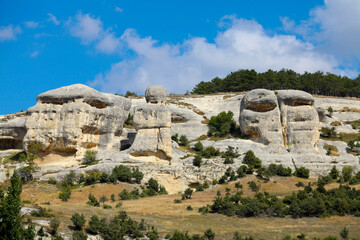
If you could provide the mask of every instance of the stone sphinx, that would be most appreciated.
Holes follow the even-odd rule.
[[[90,149],[96,150],[101,149],[120,149],[120,140],[123,128],[123,123],[127,118],[131,104],[130,100],[123,97],[99,92],[91,88],[81,84],[77,84],[63,87],[40,94],[37,98],[37,104],[26,111],[26,126],[27,132],[24,138],[24,148],[26,149],[33,143],[37,143],[41,144],[41,150],[46,153],[55,152],[73,154],[78,156],[82,156],[85,150]]]
[[[252,140],[266,145],[277,146],[281,145],[290,149],[314,149],[315,145],[319,138],[319,116],[314,106],[314,100],[312,96],[306,92],[295,90],[280,90],[276,92],[264,89],[258,89],[248,92],[243,98],[240,107],[240,115],[239,120],[242,133],[250,136]]]

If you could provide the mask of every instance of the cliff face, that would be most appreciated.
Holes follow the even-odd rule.
[[[73,169],[78,174],[94,169],[110,172],[113,167],[120,164],[136,167],[145,173],[144,181],[152,177],[162,182],[176,182],[176,186],[172,186],[175,192],[186,189],[191,184],[220,178],[228,167],[236,169],[241,165],[246,152],[251,149],[262,161],[264,166],[274,163],[293,168],[303,166],[310,169],[312,176],[327,174],[334,165],[340,170],[343,166],[353,166],[356,171],[360,170],[358,157],[348,153],[347,143],[340,141],[330,141],[319,139],[319,128],[324,127],[334,127],[338,133],[342,132],[359,135],[359,130],[352,128],[350,121],[360,120],[360,100],[328,98],[316,98],[304,92],[291,90],[281,91],[273,91],[262,89],[253,90],[245,94],[227,94],[196,96],[180,96],[166,95],[166,89],[157,86],[146,91],[146,98],[128,99],[114,95],[101,93],[86,86],[78,84],[49,91],[38,96],[36,105],[27,110],[26,115],[22,114],[11,117],[7,116],[0,117],[0,149],[21,148],[22,143],[25,150],[33,143],[41,143],[43,153],[66,153],[62,155],[56,154],[49,160],[39,161],[38,165],[41,169],[34,176],[44,181],[53,176],[59,179]],[[224,165],[224,160],[219,157],[205,159],[206,163],[199,168],[192,165],[193,157],[191,153],[181,150],[177,144],[171,140],[171,134],[185,135],[191,142],[190,147],[196,143],[198,138],[205,139],[208,129],[207,120],[223,111],[233,111],[234,119],[240,126],[243,133],[250,135],[251,139],[201,140],[205,148],[211,146],[225,152],[229,145],[234,147],[239,154],[232,164]],[[99,165],[81,166],[79,161],[86,149],[98,150]],[[338,155],[328,155],[324,148],[325,144],[335,146],[338,150]],[[133,116],[133,124],[135,128],[122,128],[129,113]],[[66,155],[76,156],[69,164],[64,164]],[[326,109],[331,106],[334,110],[332,117],[326,116]],[[0,155],[7,152],[0,150]]]
[[[87,149],[109,149],[116,148],[120,149],[119,143],[123,128],[123,124],[127,117],[131,104],[130,100],[119,96],[101,93],[84,85],[78,84],[49,91],[39,95],[37,98],[37,104],[27,110],[25,124],[27,132],[24,138],[24,148],[26,149],[33,143],[40,143],[44,152],[62,152],[82,154]]]

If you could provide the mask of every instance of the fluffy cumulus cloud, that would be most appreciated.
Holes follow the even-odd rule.
[[[227,17],[227,23],[230,19],[230,25],[217,36],[213,43],[204,38],[196,37],[188,39],[181,43],[173,45],[160,43],[150,37],[141,38],[134,30],[128,29],[121,37],[122,45],[135,53],[135,57],[113,64],[107,72],[99,74],[91,84],[93,86],[100,86],[101,90],[110,92],[130,90],[143,92],[148,85],[159,84],[166,86],[169,92],[181,93],[192,89],[197,82],[210,80],[217,76],[223,77],[231,72],[242,68],[255,69],[260,72],[270,69],[278,70],[284,68],[289,68],[299,72],[310,71],[334,71],[338,63],[332,56],[326,54],[318,53],[313,45],[298,39],[292,35],[268,35],[260,24],[255,21]]]
[[[283,25],[286,30],[303,35],[306,40],[317,44],[325,51],[333,53],[340,57],[354,57],[360,60],[360,0],[325,0],[324,5],[314,8],[310,13],[309,19],[302,21],[298,24],[297,24],[292,20],[288,18],[282,18]]]
[[[90,15],[91,14],[82,14],[80,11],[74,18],[70,18],[67,23],[69,29],[72,36],[80,38],[82,44],[88,45],[95,42],[95,48],[100,52],[108,54],[111,54],[117,51],[120,45],[120,39],[115,37],[115,33],[110,30],[104,30],[102,21],[100,19]]]
[[[4,41],[8,41],[15,40],[17,39],[17,35],[21,34],[22,33],[22,29],[18,26],[9,25],[7,26],[0,26],[0,42]]]

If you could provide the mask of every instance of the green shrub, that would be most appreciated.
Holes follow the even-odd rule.
[[[179,140],[179,145],[184,146],[186,146],[188,144],[188,140],[186,136],[185,135],[181,135],[180,139]]]
[[[71,220],[74,226],[75,226],[75,230],[82,230],[82,229],[84,226],[86,221],[84,216],[82,213],[81,215],[77,213],[76,213],[71,216]]]
[[[182,201],[181,199],[180,199],[174,199],[174,203],[178,204],[183,202]]]
[[[178,143],[179,141],[178,137],[179,138],[178,133],[177,132],[176,134],[172,135],[171,138],[172,140]]]
[[[194,145],[194,149],[193,147],[194,150],[199,152],[203,151],[204,148],[202,143],[199,141]]]
[[[50,224],[50,231],[51,235],[55,236],[54,235],[58,232],[57,231],[60,225],[60,220],[59,222],[58,218],[54,218],[50,221],[49,226]]]
[[[86,150],[85,154],[84,155],[83,164],[89,165],[93,164],[97,161],[96,157],[97,153],[97,151],[93,150]]]
[[[336,137],[337,133],[335,129],[335,127],[328,128],[326,127],[322,127],[320,131],[320,135],[325,138],[327,138]]]
[[[87,235],[82,231],[73,231],[72,236],[72,240],[87,240]]]
[[[98,234],[101,228],[101,222],[98,216],[96,215],[92,215],[89,221],[87,231],[88,229],[88,232],[95,235]]]
[[[199,155],[195,155],[194,159],[193,160],[193,165],[197,167],[200,167],[202,163],[202,157]]]
[[[258,168],[261,167],[261,160],[255,156],[254,152],[252,150],[248,150],[250,151],[247,151],[244,158],[243,163],[254,168]]]
[[[233,112],[229,111],[226,113],[227,112],[222,112],[220,113],[216,116],[212,116],[210,119],[208,124],[209,128],[208,135],[210,136],[223,137],[231,133],[235,129],[236,125],[235,121],[233,119]]]
[[[98,201],[94,195],[93,196],[91,192],[88,196],[89,201],[87,203],[88,205],[96,207],[99,207],[100,205]]]
[[[56,185],[57,183],[56,179],[54,177],[50,177],[48,180],[48,184],[51,184]]]
[[[342,176],[344,181],[347,182],[351,179],[353,171],[353,168],[350,166],[344,166],[342,170]]]
[[[191,205],[189,205],[188,207],[187,205],[187,210],[190,211],[194,210],[193,209]]]
[[[69,201],[67,200],[70,199],[71,193],[71,187],[68,185],[64,187],[62,187],[62,191],[60,192],[58,198],[65,202]]]
[[[228,146],[226,151],[222,154],[222,158],[236,158],[240,156],[240,153],[239,155],[236,151],[235,153],[234,147],[230,146]]]
[[[103,207],[105,209],[112,209],[112,206],[110,205],[104,204]]]
[[[249,181],[248,184],[249,188],[254,192],[258,192],[260,188],[260,185],[258,185],[253,181]]]
[[[191,188],[187,188],[183,194],[182,195],[182,200],[188,199],[192,199],[191,198],[193,191]]]
[[[295,176],[302,178],[308,179],[309,177],[309,171],[310,173],[309,169],[308,169],[304,167],[299,167],[301,168],[296,168],[295,172],[294,173]]]

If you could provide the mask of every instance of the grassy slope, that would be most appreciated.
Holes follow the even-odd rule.
[[[193,194],[193,198],[185,201],[179,204],[174,204],[174,199],[181,199],[180,194],[151,197],[137,200],[123,201],[123,205],[120,209],[127,211],[130,216],[138,220],[145,219],[148,223],[157,227],[161,234],[170,233],[177,229],[191,233],[201,233],[210,227],[217,233],[217,239],[231,239],[234,231],[238,231],[244,235],[251,235],[257,238],[270,239],[281,239],[284,235],[289,234],[295,236],[300,233],[304,233],[310,237],[323,237],[331,234],[338,236],[339,231],[345,226],[350,229],[351,237],[360,236],[360,218],[349,216],[340,217],[336,216],[324,219],[318,218],[303,218],[299,219],[285,218],[248,218],[228,217],[217,214],[209,214],[203,215],[197,212],[198,208],[212,202],[218,189],[224,194],[226,188],[236,191],[233,183],[226,185],[216,186],[204,192],[198,192]],[[62,222],[62,229],[66,229],[71,223],[70,219],[72,214],[76,212],[83,213],[87,219],[93,214],[97,214],[103,217],[108,217],[117,213],[118,208],[107,209],[86,206],[88,194],[91,192],[98,198],[103,195],[109,198],[112,193],[116,195],[124,189],[130,189],[133,187],[128,184],[98,184],[93,187],[89,186],[78,189],[72,191],[71,199],[67,202],[63,202],[57,198],[58,193],[55,186],[42,183],[33,183],[25,186],[22,195],[22,200],[29,200],[52,210],[53,214],[59,216]],[[298,181],[302,181],[306,184],[315,180],[306,180],[293,177],[289,178],[275,177],[269,183],[261,183],[261,191],[265,190],[278,195],[282,196],[298,189],[295,185]],[[254,195],[247,187],[247,182],[251,180],[259,181],[253,176],[248,176],[240,180],[244,188],[244,195]],[[193,207],[193,212],[185,209],[190,205]],[[334,183],[327,187],[337,187],[338,184]],[[118,201],[112,203],[106,202],[114,207]],[[50,205],[43,205],[44,202],[50,202]]]

